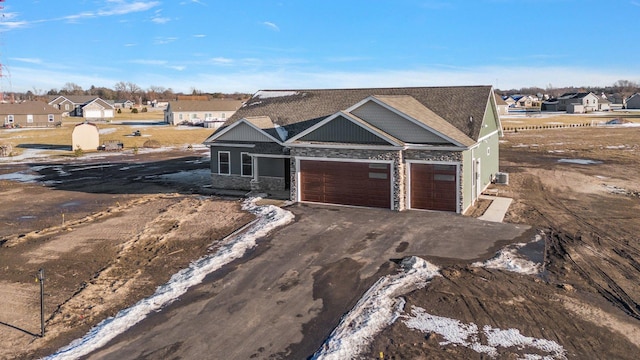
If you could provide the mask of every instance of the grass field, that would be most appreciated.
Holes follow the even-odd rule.
[[[631,122],[640,123],[640,111],[612,111],[587,114],[546,113],[529,115],[505,115],[501,116],[501,122],[503,129],[507,130],[516,128],[521,129],[529,127],[575,126],[579,125],[590,126],[600,123],[606,122],[613,119],[623,119]]]
[[[159,146],[168,147],[176,147],[201,144],[215,130],[201,127],[171,126],[160,122],[163,118],[163,111],[157,111],[134,114],[124,110],[122,114],[117,114],[113,121],[96,123],[100,132],[100,143],[111,140],[116,140],[122,142],[125,149],[142,148],[147,140],[155,140]],[[53,149],[59,154],[61,149],[68,145],[68,153],[73,154],[71,147],[71,140],[73,129],[82,120],[66,118],[62,122],[62,126],[53,128],[34,128],[0,129],[0,145],[7,144],[11,145],[13,155],[20,155],[26,148]],[[137,130],[141,131],[141,136],[131,135]]]

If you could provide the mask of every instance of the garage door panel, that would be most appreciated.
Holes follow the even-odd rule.
[[[306,201],[339,204],[373,207],[391,208],[390,165],[377,163],[373,164],[356,162],[312,161],[300,161],[301,183],[301,200]]]
[[[410,165],[411,187],[410,191],[411,201],[411,208],[418,209],[449,211],[457,211],[457,167],[454,165],[430,164],[414,164]]]

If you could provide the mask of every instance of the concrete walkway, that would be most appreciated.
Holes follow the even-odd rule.
[[[509,207],[513,199],[502,197],[481,195],[480,199],[488,200],[492,201],[490,205],[487,209],[482,216],[478,217],[478,219],[487,221],[498,222],[502,222]]]

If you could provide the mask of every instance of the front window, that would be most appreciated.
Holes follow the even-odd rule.
[[[54,122],[54,116],[53,114],[49,114],[48,117],[48,121],[50,122]]]
[[[29,114],[27,116],[27,123],[33,123],[33,115]]]
[[[7,120],[8,123],[11,124],[14,122],[14,115],[8,115]]]
[[[224,175],[229,175],[230,173],[230,153],[227,151],[222,151],[218,152],[218,173]]]
[[[252,176],[253,174],[253,165],[251,156],[247,153],[242,152],[244,153],[241,153],[242,167],[242,176]]]

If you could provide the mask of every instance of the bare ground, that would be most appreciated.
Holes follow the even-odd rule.
[[[425,288],[406,295],[405,314],[415,306],[425,309],[431,314],[458,320],[462,323],[504,329],[518,329],[523,336],[555,341],[563,346],[569,359],[637,359],[640,347],[640,223],[638,215],[640,208],[640,145],[640,128],[577,128],[528,131],[506,134],[501,145],[501,170],[509,173],[509,185],[498,185],[500,194],[515,199],[504,221],[531,224],[543,232],[546,241],[545,270],[540,276],[532,276],[462,265],[443,268],[441,277],[437,277]],[[369,358],[402,359],[470,359],[491,358],[485,353],[479,353],[467,347],[446,344],[442,336],[409,329],[401,318],[377,337],[371,347]],[[521,358],[526,354],[544,356],[552,355],[522,346],[502,349],[496,358],[505,359]],[[486,344],[487,339],[481,338],[480,342]]]
[[[31,164],[1,165],[0,174],[29,169],[51,181],[48,186],[0,180],[0,246],[0,359],[31,358],[46,355],[86,333],[91,326],[153,292],[155,288],[193,260],[211,251],[209,246],[252,218],[240,210],[239,202],[196,195],[201,184],[170,184],[153,178],[159,171],[172,172],[178,169],[207,168],[191,154],[176,153],[109,160],[109,165],[91,169],[67,164]],[[418,306],[433,314],[483,326],[504,329],[517,329],[525,336],[555,341],[564,347],[568,359],[636,358],[640,348],[640,244],[639,240],[640,178],[640,128],[569,128],[524,131],[506,134],[501,145],[501,170],[509,173],[509,185],[500,185],[500,195],[515,199],[504,221],[533,225],[545,236],[545,271],[537,277],[468,266],[459,262],[443,264],[442,276],[431,281],[427,287],[405,295],[407,313]],[[404,359],[469,359],[490,357],[465,347],[443,344],[442,336],[410,330],[401,318],[375,338],[367,358]],[[46,268],[46,292],[47,336],[39,339],[38,284],[33,279],[39,268]],[[512,359],[536,352],[535,348],[502,348],[497,358]],[[485,203],[470,215],[478,216]],[[581,164],[586,159],[596,163]]]
[[[156,167],[159,159],[167,172],[193,167],[196,159],[178,154],[136,156],[137,165],[143,164],[135,174],[119,170],[130,165],[113,160],[106,174],[98,174],[102,179],[92,178],[86,163],[50,164],[64,174],[76,174],[65,178],[66,184],[73,184],[76,175],[75,190],[9,181],[0,182],[2,201],[0,240],[0,350],[1,359],[32,358],[46,355],[80,337],[100,321],[152,294],[158,286],[167,282],[171,275],[186,267],[193,261],[215,249],[216,242],[251,220],[253,216],[241,210],[239,201],[192,194],[189,188],[200,184],[173,184],[141,180],[138,176],[148,168]],[[45,269],[45,305],[46,337],[40,338],[39,286],[34,278],[40,268]],[[39,163],[36,168],[52,180],[54,175],[46,171],[52,167]],[[3,168],[4,172],[17,170],[8,166]]]

